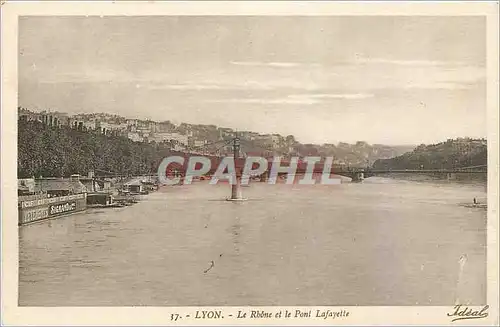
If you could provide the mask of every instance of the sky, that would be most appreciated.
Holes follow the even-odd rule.
[[[48,17],[21,17],[19,24],[19,105],[34,110],[49,109],[71,113],[88,112],[107,112],[124,116],[163,121],[209,124],[264,133],[292,134],[303,143],[326,143],[366,141],[370,143],[395,144],[433,143],[456,137],[486,137],[486,54],[485,21],[483,17],[349,16],[213,16]]]

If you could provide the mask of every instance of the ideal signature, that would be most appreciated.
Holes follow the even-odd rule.
[[[489,307],[489,305],[485,305],[481,310],[473,310],[473,309],[466,306],[465,307],[461,305],[456,305],[454,308],[455,311],[452,313],[448,313],[447,316],[452,317],[453,317],[452,322],[459,320],[470,319],[476,319],[485,318],[489,315],[487,311]]]

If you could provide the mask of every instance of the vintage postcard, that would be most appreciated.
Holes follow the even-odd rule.
[[[1,7],[1,96],[2,324],[11,326],[200,325],[473,325],[499,325],[498,300],[498,147],[499,99],[498,2],[207,2],[43,2],[3,1]]]

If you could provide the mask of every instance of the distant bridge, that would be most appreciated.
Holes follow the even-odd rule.
[[[487,165],[482,165],[480,166],[474,166],[449,169],[374,169],[369,167],[365,168],[332,168],[330,172],[333,175],[348,177],[352,179],[352,181],[360,181],[367,178],[379,175],[400,174],[412,174],[435,175],[445,175],[448,177],[453,174],[487,174]],[[323,165],[316,165],[313,171],[313,174],[319,174],[323,173]],[[306,173],[306,169],[302,167],[298,167],[295,174],[301,175]],[[266,173],[269,175],[270,168]]]
[[[337,165],[330,169],[330,174],[348,177],[355,181],[360,181],[366,178],[378,175],[397,174],[412,174],[443,175],[460,174],[487,174],[487,165],[478,165],[474,166],[440,169],[378,169],[371,167],[362,168],[358,167],[348,167]],[[233,154],[235,158],[235,166],[238,174],[242,173],[246,158],[239,155],[240,143],[240,138],[234,138],[231,140],[224,140],[204,145],[194,149],[199,151],[210,145],[223,144],[218,148],[223,148],[231,142],[233,145]],[[200,156],[200,153],[189,153],[173,151],[169,154],[185,158],[183,164],[172,163],[166,170],[167,175],[174,174],[178,176],[185,176],[189,160],[193,156]],[[210,176],[214,174],[219,166],[223,157],[222,155],[203,155],[210,160],[210,169],[205,175]],[[308,163],[300,159],[297,164],[296,174],[299,175],[305,174],[308,170]],[[130,177],[132,176],[120,173],[107,172],[100,170],[101,175],[95,177]],[[324,162],[319,162],[314,165],[313,174],[321,174],[324,170]],[[266,179],[269,175],[273,162],[273,158],[267,158],[268,167],[262,175],[262,179]],[[290,165],[290,160],[282,158],[280,162],[280,166],[286,167]],[[150,171],[144,175],[157,175],[156,171]],[[195,169],[200,169],[202,164],[197,164]],[[258,168],[258,164],[254,164],[253,169]],[[279,173],[279,175],[283,175],[287,173]]]
[[[204,175],[209,176],[214,174],[219,166],[223,157],[223,153],[227,146],[231,145],[233,155],[237,174],[241,175],[248,154],[241,150],[242,145],[248,146],[248,141],[240,139],[236,134],[235,137],[229,140],[221,140],[208,144],[188,149],[189,152],[183,152],[171,151],[170,155],[183,157],[185,161],[181,164],[173,163],[165,170],[167,175],[174,174],[178,176],[185,176],[189,160],[192,156],[198,156],[202,155],[210,160],[210,170]],[[356,167],[348,167],[337,165],[330,169],[330,174],[348,177],[355,181],[359,181],[372,176],[392,174],[418,174],[437,175],[450,177],[451,174],[487,174],[487,165],[480,165],[463,167],[440,169],[407,169],[378,169],[371,167],[362,168]],[[305,174],[308,170],[308,163],[299,159],[295,174],[300,175]],[[120,173],[107,172],[100,170],[101,175],[96,177],[130,177],[132,176]],[[312,169],[312,174],[321,174],[324,170],[324,162],[317,162]],[[273,158],[267,158],[268,167],[261,177],[264,181],[269,175],[273,162]],[[202,153],[210,147],[218,147],[212,153],[218,153],[218,155],[203,155]],[[283,158],[280,162],[280,166],[289,166],[291,161]],[[145,175],[156,175],[157,171],[148,171]],[[269,153],[273,153],[275,149],[269,149],[261,148]],[[201,168],[201,163],[194,166],[197,170]],[[252,170],[258,169],[258,164],[254,164]],[[279,175],[283,175],[287,173],[279,173]],[[239,154],[243,152],[243,157]]]
[[[358,168],[334,167],[330,170],[330,174],[352,178],[351,179],[355,182],[371,177],[379,175],[400,174],[415,174],[434,175],[450,177],[454,174],[487,174],[487,165],[479,165],[477,166],[463,167],[451,169],[374,169],[369,167],[365,168]],[[167,170],[167,174],[174,174],[178,176],[185,177],[187,168],[187,162],[183,165],[178,165],[173,168]],[[126,178],[132,176],[118,173],[107,172],[104,174],[96,175],[97,178],[112,177],[117,177]],[[307,165],[302,163],[297,165],[296,175],[304,175],[307,171]],[[324,168],[324,164],[316,164],[312,172],[316,175],[323,173]],[[271,169],[272,161],[268,161],[268,168],[261,176],[262,180],[267,180]],[[219,162],[214,165],[213,163],[211,169],[204,175],[211,176],[216,172]],[[241,174],[243,167],[241,158],[237,160],[236,167],[238,173]],[[142,175],[145,177],[155,176],[157,173],[156,172]],[[282,161],[280,166],[288,166],[290,162]],[[284,175],[287,173],[280,173],[277,175]]]
[[[477,166],[464,167],[449,169],[375,169],[371,168],[361,169],[355,169],[349,172],[342,171],[334,172],[333,173],[338,175],[350,177],[354,181],[362,180],[362,179],[378,175],[399,174],[414,174],[437,175],[445,175],[450,178],[454,174],[487,174],[487,165],[479,165]]]

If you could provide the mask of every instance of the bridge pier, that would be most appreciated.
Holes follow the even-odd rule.
[[[231,185],[231,200],[240,200],[242,199],[241,188],[241,174],[237,173],[236,180],[236,182],[235,183]]]
[[[242,201],[244,200],[241,193],[242,167],[237,167],[237,160],[239,157],[240,141],[237,137],[233,139],[233,157],[234,163],[236,167],[235,168],[236,181],[233,182],[231,186],[231,197],[226,200],[230,201]]]
[[[358,183],[363,181],[364,179],[364,173],[362,172],[354,172],[351,176],[351,182]]]

